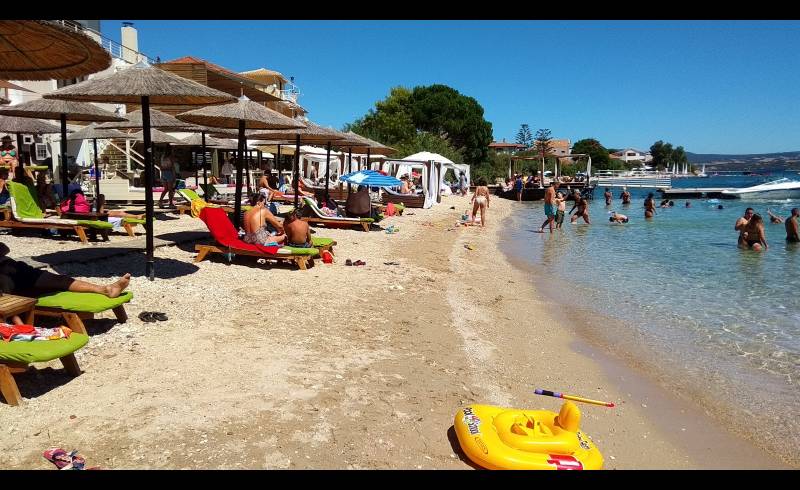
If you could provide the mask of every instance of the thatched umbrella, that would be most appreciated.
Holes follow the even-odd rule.
[[[167,131],[182,131],[191,125],[179,120],[168,114],[154,109],[150,109],[150,117],[149,124],[150,128],[155,128]],[[143,115],[142,110],[129,111],[125,116],[126,120],[119,122],[110,122],[99,125],[100,129],[143,129]]]
[[[354,148],[357,151],[369,151],[370,146],[369,145],[370,140],[350,131],[346,132],[338,132],[344,138],[333,143],[341,149],[346,148],[348,149],[348,172],[353,172],[352,163],[352,152]],[[348,180],[347,184],[348,194],[351,192],[351,184]],[[360,171],[360,168],[355,169]]]
[[[254,131],[250,136],[254,138],[278,141],[294,138],[296,147],[295,152],[295,158],[294,207],[297,208],[299,204],[299,171],[300,143],[325,143],[327,147],[326,182],[325,197],[327,202],[328,196],[328,185],[331,142],[344,138],[340,133],[332,129],[323,127],[306,120],[306,128],[287,130]]]
[[[8,116],[0,116],[0,132],[12,134],[16,134],[17,140],[17,148],[21,157],[23,154],[23,147],[22,134],[35,134],[37,135],[51,133],[57,133],[61,130],[58,127],[37,119]],[[18,161],[23,162],[21,158]]]
[[[173,136],[167,134],[155,128],[150,128],[150,140],[152,144],[168,144],[172,145],[177,144],[181,144],[181,140]],[[144,130],[137,132],[132,134],[131,133],[129,137],[138,141],[144,141]]]
[[[224,142],[213,137],[206,136],[207,133],[212,132],[224,131],[218,129],[201,126],[195,126],[202,129],[200,132],[194,133],[189,136],[182,139],[176,146],[200,147],[202,150],[202,159],[204,190],[204,199],[209,199],[205,192],[208,187],[206,162],[206,150],[208,146],[213,148],[224,144]],[[196,181],[197,179],[197,172],[196,174]]]
[[[49,21],[39,20],[0,20],[0,78],[16,80],[36,80],[71,79],[94,73],[109,67],[111,63],[111,57],[98,42],[82,32]]]
[[[350,148],[355,149],[360,152],[366,151],[367,155],[367,161],[366,168],[370,169],[370,163],[371,151],[374,150],[383,154],[389,155],[397,152],[397,150],[391,147],[389,147],[371,139],[357,134],[351,131],[345,133],[348,137],[350,139],[358,143]]]
[[[123,118],[89,103],[60,100],[52,100],[43,98],[12,106],[0,108],[0,114],[13,116],[56,120],[60,120],[61,126],[61,156],[60,161],[61,169],[62,189],[64,198],[68,196],[67,140],[66,120],[75,121],[123,121]]]
[[[124,138],[131,138],[126,134],[116,129],[99,129],[97,124],[92,123],[86,127],[69,135],[66,139],[71,140],[80,140],[93,139],[95,178],[95,200],[100,193],[100,175],[98,162],[97,139]]]
[[[240,223],[243,159],[246,146],[246,129],[271,129],[304,128],[305,124],[267,108],[242,96],[234,103],[197,109],[176,115],[179,120],[212,127],[231,128],[238,128],[238,146],[237,171],[234,220],[234,226],[238,229]]]
[[[146,218],[146,251],[147,255],[146,274],[150,280],[154,280],[153,235],[153,198],[152,194],[153,180],[152,155],[150,137],[150,103],[166,105],[197,105],[223,103],[234,99],[231,95],[200,84],[196,82],[149,65],[145,62],[140,62],[128,68],[101,79],[93,79],[63,88],[43,97],[47,98],[115,103],[139,103],[142,108],[142,127],[144,131],[144,138]]]

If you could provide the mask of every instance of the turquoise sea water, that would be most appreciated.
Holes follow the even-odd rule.
[[[762,253],[737,249],[734,223],[748,205],[767,218],[767,208],[784,218],[792,207],[800,207],[800,201],[755,201],[691,199],[691,207],[685,208],[686,199],[676,200],[674,208],[658,208],[654,220],[643,219],[643,199],[651,189],[632,189],[633,203],[623,207],[618,196],[622,189],[615,188],[613,205],[605,206],[602,187],[597,189],[590,207],[591,225],[565,223],[561,232],[540,234],[534,232],[544,220],[543,202],[520,202],[510,219],[510,232],[503,244],[505,252],[531,266],[533,283],[554,300],[596,315],[597,320],[586,325],[593,337],[605,339],[606,344],[634,356],[648,356],[641,360],[654,369],[675,388],[706,399],[700,400],[724,416],[759,417],[754,425],[764,436],[763,425],[780,430],[783,442],[797,444],[800,439],[800,426],[796,419],[800,397],[800,245],[785,243],[784,225],[765,223],[769,250]],[[674,187],[747,187],[776,177],[735,177],[673,180]],[[629,224],[611,224],[608,219],[611,209],[630,217]]]

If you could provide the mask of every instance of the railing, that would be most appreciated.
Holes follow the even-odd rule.
[[[137,51],[133,50],[105,37],[100,33],[92,29],[87,28],[80,24],[69,20],[54,20],[54,22],[78,32],[88,33],[94,37],[99,38],[101,46],[114,57],[122,60],[127,61],[124,56],[125,50],[136,55],[136,61],[147,60],[147,62],[153,64],[155,60]]]
[[[644,188],[671,188],[671,177],[667,175],[665,176],[655,176],[641,177],[631,176],[623,177],[598,177],[591,180],[598,187],[621,187]]]

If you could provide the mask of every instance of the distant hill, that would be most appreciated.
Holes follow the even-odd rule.
[[[705,164],[707,169],[728,170],[736,171],[739,170],[749,170],[768,169],[772,170],[789,169],[800,169],[800,151],[760,154],[742,154],[738,155],[724,154],[698,154],[686,152],[689,163],[696,165],[701,164]]]

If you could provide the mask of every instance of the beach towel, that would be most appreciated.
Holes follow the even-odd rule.
[[[270,247],[254,244],[248,244],[239,239],[238,234],[228,217],[226,212],[220,208],[206,207],[202,209],[199,218],[205,222],[212,235],[219,245],[232,248],[264,253],[264,254],[277,255],[280,247],[274,246]]]

